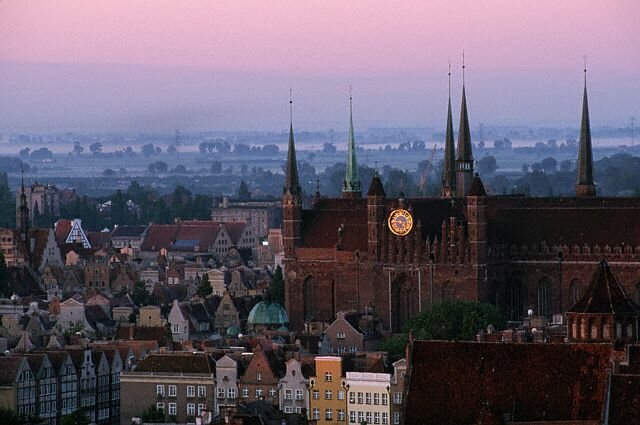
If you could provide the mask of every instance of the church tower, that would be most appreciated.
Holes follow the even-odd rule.
[[[353,199],[362,197],[362,193],[361,182],[358,175],[355,144],[355,140],[353,126],[352,97],[350,93],[349,103],[350,101],[350,115],[348,139],[348,148],[347,159],[346,174],[342,191],[342,198]]]
[[[299,245],[301,238],[302,193],[299,181],[294,140],[292,121],[292,100],[290,96],[290,126],[287,162],[285,172],[285,183],[283,189],[283,218],[284,232],[283,237],[284,253],[286,258],[292,258],[294,255],[295,247]]]
[[[24,176],[22,176],[21,184],[21,188],[20,201],[16,219],[16,224],[18,229],[20,233],[20,237],[23,242],[27,242],[29,223],[29,209],[27,203],[24,184]]]
[[[584,71],[584,85],[580,139],[577,168],[578,174],[576,188],[576,197],[596,197],[596,189],[593,178],[593,162],[591,136],[588,103],[586,79],[586,65]]]
[[[451,101],[450,90],[451,92],[451,66],[449,63],[449,93],[447,119],[445,138],[444,156],[444,160],[441,195],[443,197],[454,197],[456,193],[456,169],[454,136],[452,120]]]
[[[464,77],[465,67],[463,54],[463,87],[458,139],[456,166],[456,193],[457,197],[464,197],[469,193],[473,178],[473,162],[472,147],[467,109]]]

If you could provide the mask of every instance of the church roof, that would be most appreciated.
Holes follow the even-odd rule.
[[[367,196],[375,196],[384,197],[386,196],[383,185],[380,178],[376,172],[372,178],[371,182],[370,183],[368,191]]]
[[[269,301],[261,301],[252,308],[249,314],[247,322],[250,324],[259,325],[288,325],[289,321],[287,313],[281,305],[277,303]]]
[[[468,196],[487,196],[487,194],[481,179],[477,172],[475,173]]]
[[[620,314],[624,315],[640,313],[640,307],[629,298],[613,273],[606,260],[602,260],[598,265],[592,276],[588,287],[584,294],[567,312],[572,313]]]

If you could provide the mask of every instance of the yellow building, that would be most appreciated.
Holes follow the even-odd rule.
[[[342,360],[340,357],[328,356],[320,356],[315,358],[315,368],[316,376],[310,377],[310,403],[309,418],[317,421],[317,425],[342,424],[346,424],[347,420],[347,415],[346,384],[343,374]]]

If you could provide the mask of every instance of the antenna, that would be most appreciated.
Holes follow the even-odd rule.
[[[465,57],[464,50],[463,48],[462,55],[462,69],[463,85],[464,87],[465,81]]]
[[[352,116],[352,85],[349,85],[349,94],[350,108],[350,112]]]
[[[583,55],[584,65],[584,75],[585,87],[586,85],[587,67],[587,56],[585,55]]]
[[[290,111],[290,122],[292,125],[292,90],[290,87],[290,95],[289,99]]]
[[[451,96],[451,61],[449,56],[448,65],[448,85],[449,99]]]

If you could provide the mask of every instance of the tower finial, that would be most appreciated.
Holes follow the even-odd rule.
[[[449,57],[448,66],[448,85],[449,99],[451,96],[451,61]]]
[[[290,122],[292,125],[292,94],[292,90],[290,87],[290,96],[289,100],[290,110]]]
[[[585,87],[586,85],[587,67],[587,55],[583,55],[584,65],[584,77]]]
[[[465,81],[465,57],[464,50],[463,48],[462,55],[462,69],[463,85],[464,87]]]

